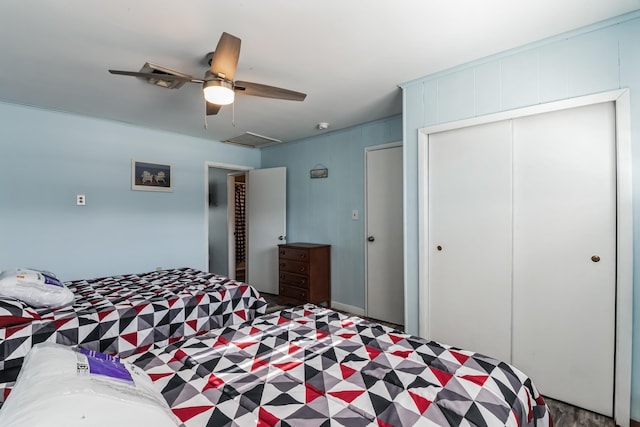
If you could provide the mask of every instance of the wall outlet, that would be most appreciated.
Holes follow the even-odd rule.
[[[84,206],[86,203],[86,199],[85,195],[81,194],[78,194],[76,197],[76,202],[77,206]]]
[[[352,210],[352,214],[351,216],[352,220],[357,220],[359,219],[359,215],[358,210]]]

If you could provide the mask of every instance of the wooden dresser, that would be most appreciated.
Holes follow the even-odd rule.
[[[328,308],[331,304],[330,255],[330,245],[306,243],[279,244],[279,303],[299,305],[307,302],[316,304],[325,303]]]

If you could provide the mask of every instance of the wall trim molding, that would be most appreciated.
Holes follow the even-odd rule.
[[[337,310],[342,311],[359,316],[365,316],[365,310],[362,308],[349,305],[341,303],[336,301],[332,301],[331,304],[331,308]]]

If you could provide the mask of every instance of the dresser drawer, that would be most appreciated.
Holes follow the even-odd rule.
[[[280,247],[279,252],[279,257],[282,258],[299,261],[307,262],[309,258],[308,250],[304,249],[300,249],[287,247]]]
[[[278,256],[279,300],[280,304],[296,304],[311,303],[315,304],[324,303],[330,308],[331,302],[331,294],[330,245],[301,242],[278,245]]]
[[[279,289],[279,296],[284,297],[292,298],[298,300],[304,301],[306,302],[308,298],[308,294],[306,290],[295,287],[280,284]]]
[[[299,262],[281,258],[279,261],[279,268],[281,272],[290,272],[300,274],[307,274],[309,271],[309,264],[304,262]]]
[[[279,277],[280,283],[291,285],[303,288],[307,288],[309,281],[307,276],[303,276],[284,272],[280,272]]]

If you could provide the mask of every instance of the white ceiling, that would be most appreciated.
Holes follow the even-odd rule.
[[[398,84],[469,61],[612,17],[640,8],[640,0],[288,0],[181,0],[0,0],[0,100],[99,117],[221,141],[249,131],[286,141],[290,141],[401,113],[401,93]],[[173,91],[149,85],[140,79],[108,74],[107,69],[138,70],[148,61],[200,78],[208,67],[201,61],[207,52],[213,51],[223,30],[243,39],[236,79],[272,85],[309,94],[303,103],[238,95],[235,104],[235,128],[230,105],[207,119],[208,127],[205,131],[204,103],[199,85],[189,84]],[[325,132],[317,129],[319,121],[331,124]]]

